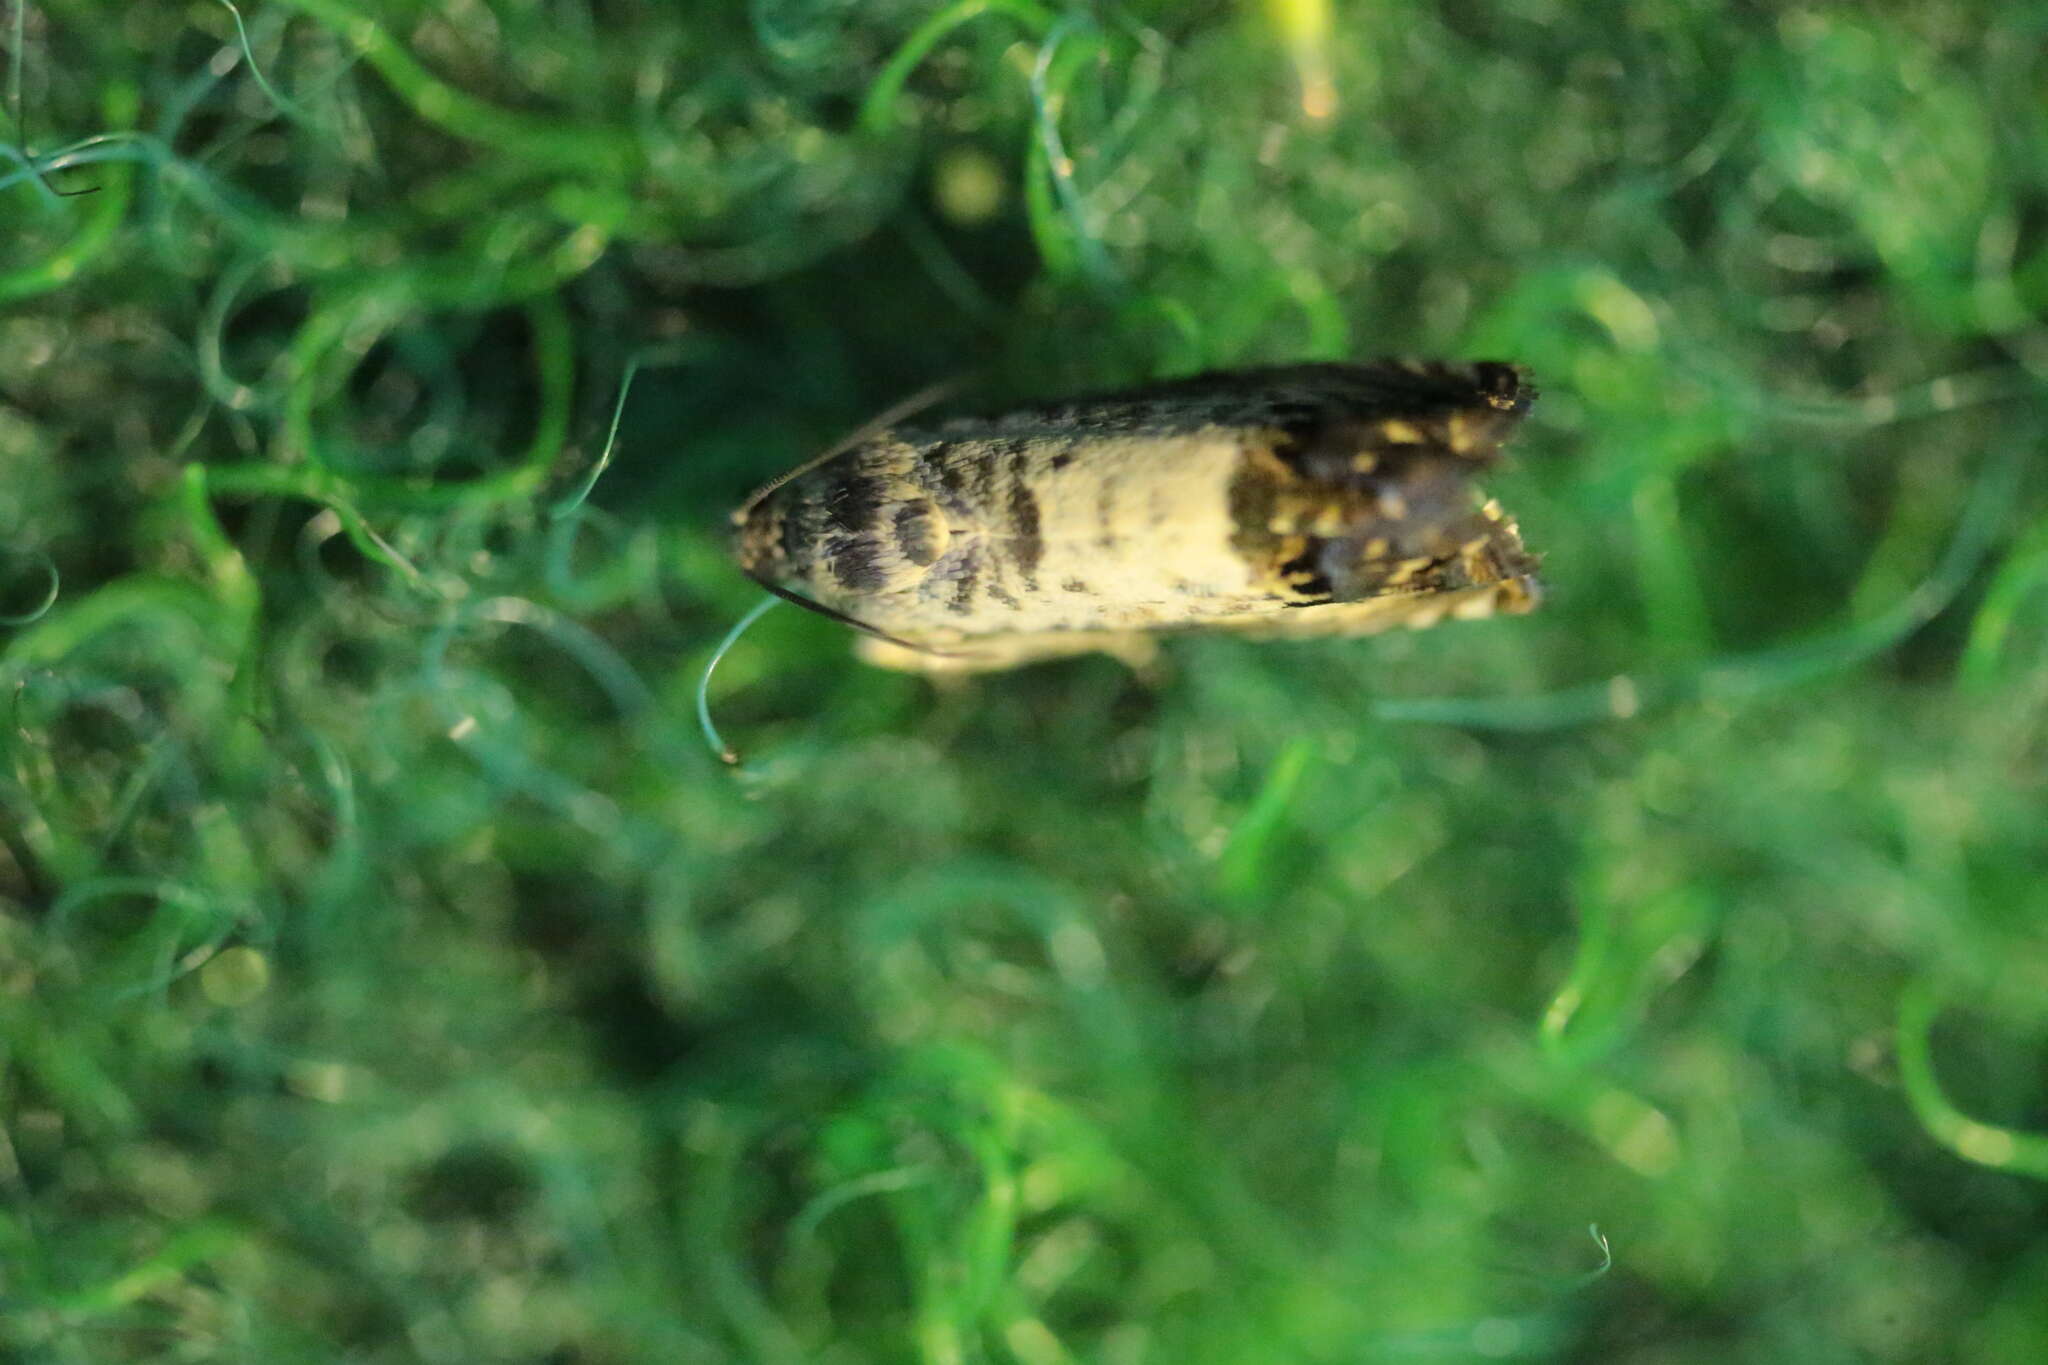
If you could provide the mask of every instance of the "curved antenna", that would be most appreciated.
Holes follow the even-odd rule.
[[[751,572],[744,571],[749,579],[776,597],[873,637],[915,652],[950,657],[949,652],[892,635],[866,622],[818,602]]]

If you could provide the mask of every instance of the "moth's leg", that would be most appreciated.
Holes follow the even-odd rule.
[[[1138,632],[1063,631],[988,637],[944,646],[944,653],[915,650],[875,637],[860,637],[854,646],[861,661],[883,668],[934,675],[951,675],[1000,671],[1039,662],[1093,652],[1107,653],[1143,676],[1158,656],[1158,644],[1152,636]]]

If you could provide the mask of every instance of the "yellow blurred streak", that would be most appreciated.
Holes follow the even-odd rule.
[[[1618,1160],[1642,1175],[1655,1178],[1667,1174],[1677,1166],[1681,1154],[1676,1128],[1664,1113],[1632,1094],[1619,1089],[1607,1089],[1593,1097],[1587,1116],[1592,1136]]]
[[[1300,102],[1304,115],[1314,121],[1325,121],[1337,111],[1337,96],[1328,55],[1334,18],[1330,0],[1265,0],[1267,19],[1289,53],[1301,89]]]
[[[201,988],[208,1000],[215,1004],[232,1007],[249,1003],[264,993],[270,981],[270,964],[260,951],[245,945],[227,948],[209,961],[200,971]]]

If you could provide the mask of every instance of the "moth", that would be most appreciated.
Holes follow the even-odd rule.
[[[927,672],[993,670],[1094,650],[1141,662],[1160,633],[1221,630],[1264,639],[1346,636],[1531,610],[1539,600],[1538,566],[1513,520],[1477,486],[1537,396],[1524,370],[1508,363],[1372,362],[1295,365],[1227,371],[1011,412],[872,432],[758,490],[734,515],[734,551],[742,571],[774,593],[859,629],[858,653],[874,665]]]

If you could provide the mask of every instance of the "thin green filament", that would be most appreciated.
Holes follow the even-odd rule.
[[[727,652],[756,621],[782,599],[768,596],[754,606],[731,629],[718,645],[703,670],[696,695],[697,717],[707,744],[723,763],[736,766],[740,761],[739,753],[723,740],[712,721],[708,700],[708,690],[713,673]]]

